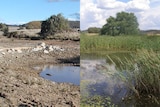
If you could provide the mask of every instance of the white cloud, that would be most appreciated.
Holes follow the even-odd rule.
[[[121,9],[120,7],[118,8],[119,7],[114,8],[107,10],[109,9],[105,9],[104,10],[104,6],[102,6],[103,8],[100,7],[100,4],[104,4],[105,3],[100,3],[101,1],[103,2],[103,0],[81,0],[80,13],[81,29],[83,30],[93,26],[100,27],[106,23],[106,20],[110,15],[115,16],[116,13],[124,10],[123,6]],[[110,7],[105,7],[105,8],[109,8]],[[99,4],[97,4],[98,2]]]
[[[146,10],[150,8],[149,3],[150,5],[150,1],[148,0],[131,0],[133,1],[129,1],[127,4],[126,10],[135,12],[136,11],[141,11]]]
[[[156,7],[146,11],[145,10],[142,14],[141,12],[139,17],[138,17],[140,25],[140,28],[145,30],[146,29],[160,29],[160,19],[159,21],[160,17],[160,13],[158,11],[160,10],[160,6],[158,7]]]
[[[139,28],[144,30],[149,29],[160,29],[160,13],[157,12],[160,10],[160,6],[156,4],[159,3],[160,3],[160,0],[132,0],[127,2],[123,2],[116,0],[81,0],[80,3],[80,13],[81,29],[84,30],[88,28],[89,27],[101,27],[106,23],[106,19],[110,16],[115,16],[117,12],[125,11],[128,12],[134,12],[137,17],[139,24]]]
[[[6,24],[11,25],[20,25],[28,23],[29,22],[25,22],[21,21],[23,22],[15,22],[17,23],[13,22],[6,22]]]
[[[113,0],[97,0],[97,7],[99,8],[106,9],[110,9],[117,8],[124,7],[127,5],[124,3],[119,1]]]

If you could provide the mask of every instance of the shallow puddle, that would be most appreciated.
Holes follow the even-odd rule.
[[[48,80],[55,81],[53,82],[66,83],[71,83],[75,85],[80,85],[80,67],[76,66],[50,66],[45,68],[44,68],[40,74],[40,76]]]

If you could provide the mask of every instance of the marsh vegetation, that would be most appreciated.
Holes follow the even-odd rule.
[[[115,65],[115,68],[118,72],[114,74],[114,78],[115,77],[121,81],[123,81],[125,85],[127,88],[127,92],[125,96],[121,96],[121,100],[125,107],[130,101],[130,105],[139,106],[158,106],[160,103],[160,95],[159,97],[160,89],[160,52],[159,54],[160,46],[160,37],[158,36],[145,36],[147,35],[135,36],[102,36],[98,35],[90,36],[89,37],[87,33],[82,33],[81,36],[81,54],[85,55],[90,54],[86,59],[88,59],[93,53],[99,55],[102,59],[106,59],[108,64],[112,64]],[[82,105],[88,107],[88,106],[92,107],[98,103],[100,107],[105,107],[104,103],[105,105],[110,104],[111,107],[114,106],[122,106],[118,104],[120,103],[115,103],[112,99],[110,100],[100,100],[102,97],[102,99],[109,98],[113,98],[113,96],[105,96],[101,95],[97,97],[93,96],[88,99],[85,97],[81,97]],[[109,71],[107,67],[105,70],[99,70],[104,72],[104,74],[108,75],[107,72]],[[119,56],[120,53],[125,53],[129,54],[129,56],[125,55],[122,56],[124,57]],[[102,86],[101,84],[101,89],[106,88],[104,84]],[[93,99],[90,104],[89,102],[88,104],[89,99]],[[114,56],[110,54],[116,53],[118,54]],[[114,72],[114,70],[110,70],[110,72]],[[104,66],[107,64],[101,64]],[[86,103],[84,102],[87,101]],[[132,103],[134,102],[135,104]]]

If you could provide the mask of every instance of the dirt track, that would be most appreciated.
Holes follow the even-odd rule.
[[[30,107],[34,106],[51,107],[79,107],[80,105],[80,88],[81,87],[70,84],[62,83],[57,83],[49,81],[44,79],[39,76],[40,70],[37,70],[33,68],[38,65],[42,67],[47,64],[57,65],[58,64],[70,64],[79,65],[79,58],[80,54],[79,49],[79,42],[69,41],[58,41],[54,40],[38,41],[23,40],[9,39],[2,36],[0,36],[0,107],[9,107],[7,106],[15,107],[19,106],[20,107]],[[51,52],[47,50],[41,49],[43,50],[36,50],[40,48],[39,47],[37,47],[42,45],[41,43],[45,44],[46,47],[53,47]]]

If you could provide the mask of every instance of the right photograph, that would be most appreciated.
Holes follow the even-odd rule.
[[[80,107],[160,107],[160,13],[158,12],[160,9],[160,0],[94,0],[80,0],[80,28],[81,32],[80,39],[80,65],[81,69],[80,76],[81,77],[80,88],[81,97],[80,100]]]

